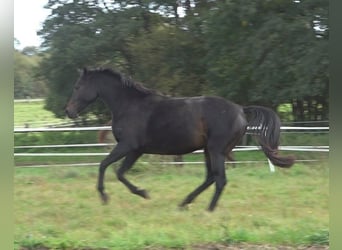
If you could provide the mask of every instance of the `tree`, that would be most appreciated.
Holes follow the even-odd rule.
[[[38,49],[35,47],[25,47],[22,51],[14,50],[14,99],[29,98],[37,98],[46,96],[47,91],[45,83],[42,79],[38,77],[37,72],[40,59],[41,59],[38,53]]]
[[[205,79],[205,68],[200,59],[205,55],[203,49],[200,43],[193,37],[191,33],[168,24],[161,24],[160,26],[156,26],[151,32],[141,35],[139,43],[133,42],[130,45],[130,49],[134,55],[134,59],[133,70],[137,78],[144,82],[150,87],[161,91],[169,95],[180,96],[187,96],[204,93],[206,92]]]
[[[49,1],[47,8],[53,8],[52,13],[44,23],[43,29],[39,33],[44,39],[45,54],[40,66],[40,75],[44,77],[47,81],[49,90],[49,94],[46,100],[45,108],[55,113],[56,117],[64,117],[64,107],[71,92],[72,87],[78,76],[77,69],[93,64],[94,62],[101,63],[108,58],[115,56],[115,52],[108,51],[105,57],[101,44],[103,43],[101,30],[97,27],[96,22],[97,18],[101,18],[103,11],[91,2],[83,1],[79,3],[76,1],[65,3],[58,1]]]
[[[107,1],[74,1],[65,3],[62,1],[49,1],[47,8],[52,8],[52,13],[44,23],[43,29],[39,33],[44,40],[43,45],[46,50],[46,55],[43,59],[41,65],[41,73],[47,80],[50,91],[46,103],[46,108],[52,111],[59,117],[63,117],[64,113],[63,108],[71,91],[73,85],[77,78],[77,73],[75,69],[90,66],[111,66],[129,75],[135,75],[134,70],[138,68],[135,63],[136,60],[135,55],[130,49],[132,44],[139,42],[144,38],[145,34],[150,33],[154,26],[163,23],[168,12],[166,7],[163,11],[162,15],[154,12],[155,9],[161,8],[158,3],[152,5],[148,2],[122,1],[111,3]],[[96,109],[92,109],[96,115],[100,116],[104,109],[99,103],[98,109],[102,111],[97,113]]]
[[[207,64],[211,66],[208,71],[208,78],[211,84],[220,94],[243,104],[257,104],[269,106],[274,108],[283,103],[299,103],[311,100],[325,107],[320,110],[315,110],[316,114],[305,117],[299,116],[294,108],[295,119],[311,119],[318,116],[322,119],[327,118],[328,92],[328,79],[327,68],[328,64],[327,51],[327,24],[322,22],[327,15],[327,1],[321,1],[237,1],[233,0],[222,4],[216,10],[211,12],[207,27],[206,34],[208,47]],[[317,29],[317,21],[325,29]],[[306,109],[309,114],[313,111]]]
[[[150,87],[158,89],[169,95],[192,95],[207,94],[220,95],[243,105],[256,104],[277,108],[282,103],[292,103],[295,119],[325,119],[328,115],[328,68],[327,46],[329,32],[327,20],[327,0],[276,0],[272,1],[254,0],[209,1],[205,0],[187,1],[160,0],[150,1],[123,0],[116,1],[94,0],[72,1],[50,0],[46,7],[52,9],[52,13],[44,23],[44,27],[39,33],[44,40],[45,55],[40,65],[40,73],[47,81],[50,92],[45,106],[59,117],[64,116],[63,108],[78,76],[76,69],[86,66],[99,67],[112,67],[144,83]],[[102,119],[104,107],[99,104],[92,112]],[[185,16],[180,16],[177,9],[180,5],[185,9]]]

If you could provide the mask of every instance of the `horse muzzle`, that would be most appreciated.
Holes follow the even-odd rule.
[[[74,119],[78,117],[78,113],[76,107],[75,109],[74,105],[71,105],[69,103],[65,109],[65,112],[68,117],[72,119]]]

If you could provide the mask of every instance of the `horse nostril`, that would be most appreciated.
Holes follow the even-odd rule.
[[[69,108],[67,108],[66,107],[65,112],[68,117],[69,118],[73,119],[78,117],[78,116],[77,112],[74,112],[76,111],[71,108],[70,110],[70,106]]]
[[[66,108],[65,110],[65,114],[70,118],[71,118],[71,114],[69,110]]]

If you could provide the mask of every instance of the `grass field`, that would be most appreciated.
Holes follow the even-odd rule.
[[[289,245],[294,247],[302,245],[327,245],[329,232],[328,194],[329,192],[328,167],[325,163],[307,165],[297,164],[290,170],[277,169],[275,173],[270,173],[267,165],[257,167],[246,165],[227,170],[229,182],[214,213],[205,212],[213,191],[213,187],[205,192],[186,210],[178,209],[177,204],[204,179],[204,167],[191,165],[182,168],[172,167],[162,167],[153,165],[149,168],[140,164],[128,174],[128,178],[139,186],[149,190],[152,200],[145,200],[133,195],[120,183],[116,179],[110,167],[107,171],[105,184],[111,199],[109,204],[105,206],[101,204],[95,188],[97,168],[90,167],[76,168],[71,167],[31,168],[16,168],[15,175],[14,211],[15,215],[15,248],[38,249],[43,246],[54,249],[159,249],[163,248],[190,249],[194,245],[211,243],[232,244],[242,243],[275,245]]]
[[[14,126],[17,127],[22,127],[26,126],[33,127],[42,126],[40,125],[45,124],[49,123],[50,124],[63,122],[67,119],[60,119],[55,117],[53,113],[48,111],[44,109],[44,101],[42,100],[43,101],[22,102],[18,102],[14,104]]]
[[[125,250],[152,249],[227,249],[209,246],[217,244],[223,246],[253,246],[249,249],[263,249],[267,246],[275,248],[286,246],[295,249],[305,246],[315,245],[327,249],[329,241],[329,212],[328,208],[329,186],[329,170],[327,153],[295,153],[299,159],[318,159],[318,162],[304,164],[299,162],[290,169],[278,169],[271,174],[266,161],[255,164],[238,164],[236,168],[228,168],[227,173],[229,181],[215,211],[211,214],[206,210],[214,190],[213,186],[199,196],[195,202],[185,210],[178,209],[178,205],[184,197],[203,181],[205,171],[202,165],[187,165],[183,167],[168,166],[160,163],[143,163],[161,160],[145,155],[127,175],[132,182],[149,191],[152,199],[145,200],[131,194],[116,178],[112,169],[108,167],[105,183],[107,192],[110,196],[110,203],[104,207],[100,202],[96,189],[97,167],[51,167],[43,168],[15,167],[14,184],[15,249],[88,249],[121,249]],[[34,145],[84,143],[96,143],[97,133],[93,132],[15,134],[15,145]],[[33,127],[39,125],[38,120],[52,123],[61,121],[42,108],[43,102],[34,103],[15,103],[15,126],[22,126],[28,124]],[[104,157],[15,157],[16,166],[23,165],[98,162]],[[328,145],[328,135],[299,135],[292,134],[281,138],[289,145]],[[104,152],[103,148],[69,149],[30,149],[29,152]],[[260,152],[239,152],[235,154],[237,160],[265,160],[265,156]],[[203,155],[186,155],[185,161],[203,161]]]

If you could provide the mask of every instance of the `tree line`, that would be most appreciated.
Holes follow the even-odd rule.
[[[41,58],[38,54],[39,49],[33,46],[29,46],[22,49],[23,50],[15,49],[14,50],[14,98],[17,99],[38,98],[42,98],[46,96],[47,92],[47,88],[46,83],[38,74],[38,69]],[[19,44],[19,41],[15,39],[15,46]]]
[[[116,1],[104,0],[75,0],[71,1],[49,0],[45,7],[52,10],[51,14],[45,21],[43,27],[39,32],[44,41],[40,49],[40,59],[37,69],[37,76],[46,83],[47,89],[46,108],[60,117],[64,116],[63,108],[71,92],[72,87],[79,74],[76,69],[84,67],[111,67],[143,83],[148,87],[157,89],[166,94],[174,96],[219,95],[243,105],[262,105],[276,109],[283,104],[291,104],[293,120],[328,120],[329,108],[328,39],[329,35],[328,18],[328,1],[324,0],[156,0],[120,0]],[[108,114],[104,114],[101,102],[89,111],[95,114],[103,121],[108,119]]]

